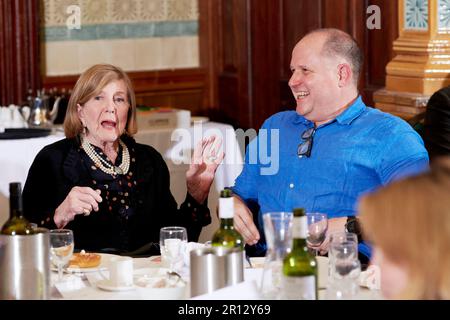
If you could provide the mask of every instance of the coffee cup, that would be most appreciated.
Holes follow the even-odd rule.
[[[110,259],[108,264],[109,276],[108,278],[102,273],[103,278],[108,281],[110,286],[115,287],[127,287],[133,285],[133,261],[131,257],[116,256]]]

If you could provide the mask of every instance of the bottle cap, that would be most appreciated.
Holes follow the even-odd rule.
[[[19,182],[13,182],[9,184],[9,187],[10,195],[20,195],[22,190],[21,189],[21,183]]]
[[[298,217],[305,216],[306,214],[305,209],[303,208],[294,208],[293,211],[293,215],[294,217]]]
[[[232,197],[232,190],[230,189],[223,189],[220,193],[220,197],[223,198],[228,198]]]

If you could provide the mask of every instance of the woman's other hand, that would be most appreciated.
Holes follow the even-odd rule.
[[[89,215],[93,210],[98,212],[99,208],[98,203],[102,202],[102,199],[100,195],[101,191],[97,189],[97,191],[89,187],[73,187],[65,199],[58,207],[55,211],[54,220],[55,223],[58,228],[62,228],[75,218],[77,214]]]
[[[203,203],[207,197],[216,172],[217,168],[222,161],[225,155],[223,151],[219,151],[222,145],[222,140],[214,135],[210,137],[202,139],[197,145],[192,156],[190,166],[186,173],[187,189],[190,195],[199,203]]]

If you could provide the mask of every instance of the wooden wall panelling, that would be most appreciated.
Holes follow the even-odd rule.
[[[218,110],[218,71],[221,64],[221,56],[218,54],[222,46],[222,42],[217,40],[220,38],[218,36],[220,21],[217,17],[220,17],[220,2],[217,0],[199,0],[199,41],[200,67],[206,71],[205,86],[205,94],[203,100],[204,113],[208,110]]]
[[[34,91],[40,87],[39,52],[39,13],[39,1],[18,0],[14,1],[0,0],[0,7],[0,105],[15,104],[23,104],[29,88]]]
[[[268,116],[278,111],[280,107],[280,86],[279,88],[281,54],[283,43],[281,33],[282,14],[283,10],[282,1],[276,0],[269,1],[251,0],[250,17],[251,24],[250,28],[251,54],[251,67],[250,88],[249,92],[250,96],[250,102],[253,116],[250,123],[253,128],[259,128]]]
[[[393,45],[393,41],[398,38],[398,1],[396,0],[387,1],[381,0],[370,0],[368,5],[379,5],[381,12],[381,30],[368,30],[367,44],[368,43],[365,57],[366,59],[366,81],[363,89],[367,97],[370,97],[370,102],[373,107],[373,99],[372,101],[373,92],[385,86],[385,82],[386,72],[385,68],[387,64],[394,56]]]
[[[291,75],[290,66],[291,54],[294,47],[299,40],[309,31],[321,27],[321,1],[315,0],[305,0],[301,1],[295,0],[282,0],[283,7],[281,20],[281,38],[282,44],[281,48],[280,73],[280,79],[279,84],[280,92],[279,111],[284,110],[294,110],[296,103],[288,85],[288,82]]]
[[[251,72],[251,65],[249,57],[250,48],[248,38],[250,37],[249,4],[249,0],[220,0],[220,25],[218,33],[218,40],[222,42],[219,54],[221,63],[219,67],[218,78],[220,116],[235,126],[244,128],[251,127],[251,121],[253,118],[253,112],[251,105],[249,91],[249,79]]]
[[[136,95],[137,103],[150,106],[165,107],[171,107],[191,110],[192,114],[203,114],[205,111],[203,107],[205,93],[206,71],[202,68],[193,68],[189,69],[179,69],[155,71],[131,72],[127,72],[132,80]],[[43,82],[43,88],[73,88],[79,75],[70,75],[72,76],[50,77],[44,77]]]

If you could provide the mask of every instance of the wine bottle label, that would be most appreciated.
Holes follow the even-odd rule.
[[[299,277],[282,275],[281,281],[282,291],[282,295],[284,299],[289,300],[316,300],[316,284],[314,275]]]
[[[293,225],[292,234],[294,239],[306,239],[307,237],[307,218],[306,216],[303,216],[299,217],[294,217],[293,221]]]
[[[225,219],[229,219],[234,217],[234,198],[230,197],[231,198],[219,198],[219,218]]]

